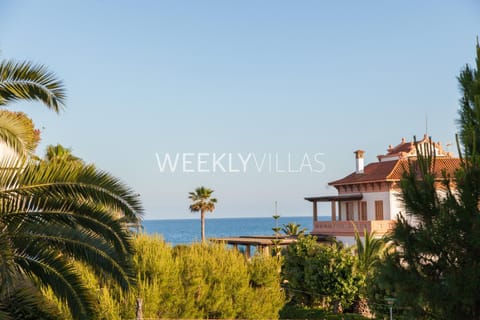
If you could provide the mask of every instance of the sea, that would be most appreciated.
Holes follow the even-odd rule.
[[[205,232],[207,238],[214,237],[226,237],[252,235],[270,235],[274,234],[272,228],[276,227],[275,220],[271,217],[257,217],[253,218],[207,218],[205,224]],[[144,232],[148,234],[158,234],[167,242],[173,245],[188,244],[200,241],[201,223],[199,219],[175,219],[169,220],[165,219],[157,220],[144,220],[142,224]],[[312,229],[312,216],[304,217],[282,217],[278,218],[278,227],[282,227],[283,224],[294,223],[301,225],[301,228],[306,228],[308,234]],[[327,221],[331,217],[321,216],[319,220]]]

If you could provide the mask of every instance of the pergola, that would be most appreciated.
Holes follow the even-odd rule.
[[[245,247],[244,253],[247,257],[251,257],[251,247],[252,247],[266,255],[269,255],[273,246],[277,245],[273,242],[278,239],[278,245],[284,247],[298,240],[294,237],[290,237],[283,235],[277,236],[274,235],[270,236],[240,236],[236,237],[214,238],[209,238],[209,241],[220,243],[224,243],[232,246],[237,249],[239,245]]]
[[[317,202],[331,202],[331,220],[336,222],[336,206],[337,202],[361,200],[363,198],[363,194],[359,193],[349,194],[333,195],[327,196],[305,197],[304,199],[313,203],[313,222],[315,223],[318,219]],[[341,217],[341,206],[338,205],[339,217]]]

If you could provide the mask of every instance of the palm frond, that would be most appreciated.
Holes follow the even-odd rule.
[[[36,208],[33,210],[23,209],[21,205],[15,205],[15,209],[8,210],[8,213],[4,213],[2,219],[5,224],[18,225],[29,223],[45,225],[52,224],[61,224],[73,228],[80,228],[86,232],[95,234],[102,237],[102,240],[105,241],[115,249],[115,253],[119,258],[124,259],[132,254],[134,250],[131,242],[132,238],[130,233],[123,223],[109,214],[101,211],[89,211],[90,208],[82,207],[79,211],[74,208],[68,211],[59,209],[55,211],[46,210],[44,205],[41,209]],[[28,202],[29,207],[32,204]]]
[[[0,319],[5,320],[11,319],[38,320],[60,320],[65,319],[58,307],[42,295],[41,291],[30,281],[26,280],[19,280],[15,287],[0,301]]]
[[[213,212],[215,209],[215,203],[217,203],[217,198],[211,198],[211,196],[214,191],[211,189],[202,186],[197,188],[196,188],[194,192],[189,192],[189,198],[193,203],[189,207],[192,212],[204,211],[205,212]]]
[[[31,120],[22,113],[18,113],[5,110],[0,110],[0,139],[18,155],[23,156],[34,151],[38,143],[39,139],[38,133],[35,129]]]
[[[97,234],[83,230],[78,230],[67,227],[61,224],[51,224],[44,225],[40,231],[37,224],[24,222],[12,233],[11,240],[19,247],[25,248],[23,253],[33,257],[36,253],[30,248],[34,248],[31,243],[62,252],[66,256],[74,257],[79,261],[85,262],[88,265],[92,266],[95,271],[106,273],[120,285],[124,290],[128,290],[134,281],[133,265],[128,257],[119,257],[114,249],[115,248],[111,246]]]
[[[137,194],[118,179],[105,172],[97,170],[92,166],[87,166],[73,162],[64,163],[62,162],[55,162],[51,163],[31,163],[26,166],[18,176],[19,186],[3,186],[3,194],[44,194],[47,199],[49,195],[58,197],[62,195],[61,199],[82,204],[90,202],[105,206],[112,210],[117,210],[120,214],[125,216],[130,222],[139,222],[143,213],[143,209]]]
[[[134,274],[131,256],[133,252],[132,236],[121,216],[126,213],[131,217],[139,219],[142,207],[133,191],[116,179],[105,173],[78,162],[35,162],[17,158],[9,161],[3,160],[0,167],[0,253],[2,258],[0,262],[0,279],[2,287],[13,288],[20,274],[26,276],[35,282],[49,288],[61,299],[66,301],[73,315],[79,319],[90,318],[93,308],[91,297],[71,261],[82,262],[91,267],[96,273],[111,279],[127,291],[134,283]],[[6,295],[0,291],[0,299]]]
[[[18,268],[14,260],[15,253],[7,233],[2,230],[2,232],[0,232],[0,283],[0,296],[8,295],[10,290],[16,286],[18,275]],[[2,229],[5,227],[2,225]]]
[[[80,275],[74,266],[64,256],[60,255],[55,251],[48,248],[43,248],[32,242],[31,249],[36,251],[35,256],[27,255],[18,255],[16,260],[19,266],[23,269],[26,274],[35,279],[45,287],[50,287],[57,296],[66,301],[73,315],[78,319],[86,319],[90,318],[94,312],[93,307],[93,297],[83,282]]]
[[[0,105],[3,105],[20,100],[36,100],[41,102],[51,109],[58,113],[64,107],[66,95],[63,83],[57,79],[56,75],[48,70],[45,66],[31,63],[30,61],[18,62],[5,60],[0,63]]]

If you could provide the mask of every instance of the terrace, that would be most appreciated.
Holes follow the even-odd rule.
[[[354,236],[355,229],[362,233],[364,229],[368,232],[374,232],[379,236],[383,235],[393,228],[395,221],[393,220],[355,220],[353,216],[342,217],[341,206],[337,204],[343,201],[358,202],[364,197],[360,192],[356,194],[346,194],[333,196],[307,197],[304,199],[313,203],[313,229],[311,233],[316,235],[337,236]],[[331,221],[318,221],[318,210],[317,203],[320,202],[331,202]],[[337,216],[337,207],[339,208]]]

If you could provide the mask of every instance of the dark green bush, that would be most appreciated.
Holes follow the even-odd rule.
[[[286,304],[280,312],[280,319],[303,319],[316,320],[314,319],[323,320],[365,320],[368,319],[357,314],[330,314],[324,310],[320,308],[302,306],[290,304]]]
[[[319,245],[314,237],[308,236],[299,239],[299,241],[289,246],[286,251],[283,267],[283,275],[287,283],[288,293],[294,303],[301,305],[314,306],[320,306],[334,310],[342,308],[345,309],[351,306],[364,280],[362,276],[355,270],[355,259],[351,252],[337,245]]]

